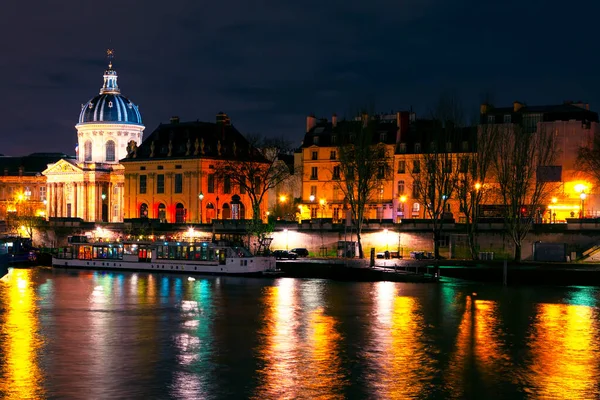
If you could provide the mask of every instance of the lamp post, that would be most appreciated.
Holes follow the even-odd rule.
[[[582,190],[580,194],[581,204],[581,217],[579,218],[583,219],[585,217],[584,208],[585,201],[586,197],[586,193]]]
[[[203,210],[203,202],[204,196],[202,192],[200,192],[200,193],[198,196],[200,204],[199,213],[199,221],[201,225],[203,222],[202,214]]]

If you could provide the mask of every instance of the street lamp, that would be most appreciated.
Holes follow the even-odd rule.
[[[319,203],[320,203],[322,213],[320,214],[322,214],[321,219],[325,218],[324,217],[325,201],[325,199],[320,199]]]
[[[582,190],[580,194],[581,204],[581,218],[583,219],[585,215],[584,212],[584,205],[586,197],[586,193]]]
[[[201,192],[198,196],[200,202],[199,215],[199,221],[201,225],[203,222],[202,214],[203,210],[203,204],[204,194]]]

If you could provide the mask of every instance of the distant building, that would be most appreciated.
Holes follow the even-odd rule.
[[[600,216],[600,200],[597,195],[598,191],[592,178],[578,170],[577,163],[578,151],[580,147],[592,146],[594,137],[600,134],[598,113],[589,110],[589,105],[579,102],[567,102],[557,105],[531,106],[515,101],[512,107],[494,107],[488,104],[482,104],[480,110],[480,124],[505,126],[518,125],[526,132],[546,131],[554,133],[558,152],[555,167],[551,170],[553,176],[545,177],[556,183],[556,188],[548,202],[548,209],[544,211],[543,219],[547,222],[562,221],[571,217],[579,217],[582,204],[582,191],[585,203],[584,210],[585,216]]]
[[[222,112],[216,115],[216,122],[180,122],[179,117],[172,117],[169,124],[160,124],[140,146],[130,148],[128,154],[121,162],[124,167],[125,185],[125,199],[124,208],[125,218],[148,218],[170,223],[209,223],[216,219],[248,219],[252,217],[250,200],[244,189],[234,185],[227,177],[220,179],[218,172],[223,160],[239,160],[249,153],[249,142],[231,123],[229,117]],[[268,200],[266,197],[262,204],[261,214],[265,214]]]
[[[47,217],[76,217],[88,221],[123,222],[124,181],[123,168],[118,161],[127,156],[127,148],[141,143],[144,127],[138,107],[127,98],[121,95],[117,82],[117,72],[113,69],[111,60],[104,74],[104,83],[98,95],[82,105],[78,123],[76,126],[78,139],[77,159],[62,159],[50,165],[43,173],[47,178]]]
[[[70,160],[74,158],[61,153],[34,153],[27,156],[19,157],[14,157],[0,156],[0,220],[4,220],[8,219],[11,213],[27,212],[42,217],[46,217],[47,188],[46,183],[46,177],[42,175],[42,171],[44,171],[49,163],[54,163],[61,159]]]

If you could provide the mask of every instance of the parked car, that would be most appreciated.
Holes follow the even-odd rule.
[[[276,259],[297,259],[298,255],[294,252],[285,250],[274,250],[273,253]]]
[[[300,257],[307,257],[309,254],[308,250],[305,248],[295,248],[291,250],[291,251],[295,253]]]

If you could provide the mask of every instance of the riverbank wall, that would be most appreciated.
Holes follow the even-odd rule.
[[[68,236],[83,234],[107,240],[131,236],[180,237],[183,241],[190,232],[194,233],[194,237],[208,240],[214,237],[229,238],[246,236],[246,225],[244,221],[221,220],[208,224],[164,224],[151,220],[144,221],[134,220],[121,223],[88,223],[75,218],[52,219],[45,225],[34,231],[34,244],[39,247],[56,247],[65,245]],[[270,248],[291,250],[298,247],[308,249],[311,257],[336,257],[341,255],[340,243],[357,242],[356,232],[350,227],[326,219],[322,221],[310,221],[294,222],[278,221],[270,235],[272,239]],[[416,252],[427,253],[434,252],[430,220],[404,220],[399,224],[386,221],[365,223],[361,238],[365,256],[369,257],[371,250],[380,255],[388,252],[393,256],[404,259],[409,258]],[[560,224],[535,224],[523,242],[522,260],[534,260],[534,246],[539,243],[549,243],[564,244],[565,254],[572,261],[579,259],[592,248],[600,247],[600,220],[593,219],[575,220]],[[491,259],[511,259],[514,253],[514,243],[504,232],[502,220],[480,220],[478,227],[479,233],[477,237],[479,250]],[[443,259],[470,259],[464,224],[445,222],[440,241],[440,253]]]

